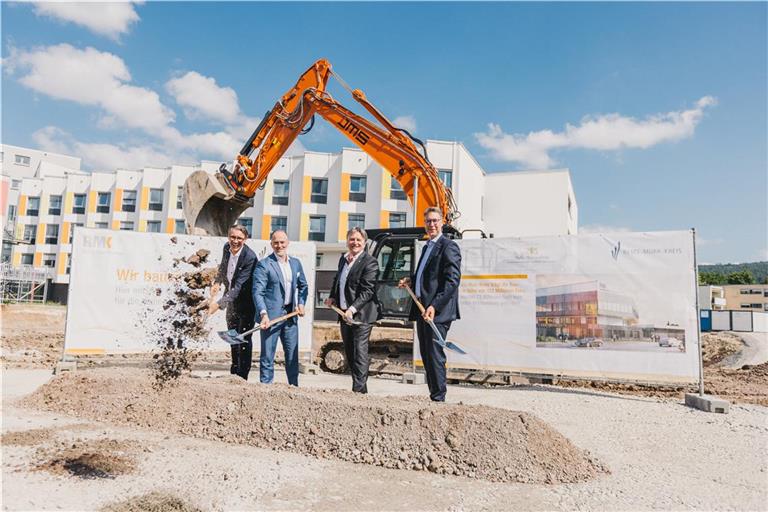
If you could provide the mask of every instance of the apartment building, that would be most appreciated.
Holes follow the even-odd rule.
[[[724,310],[726,309],[726,304],[725,291],[723,286],[707,285],[699,285],[698,292],[699,309]]]
[[[182,187],[189,174],[201,169],[212,174],[219,168],[220,162],[202,162],[196,166],[149,167],[139,170],[81,171],[79,158],[2,144],[0,148],[4,193],[0,193],[0,209],[5,230],[2,260],[16,266],[26,265],[49,270],[53,283],[66,284],[69,280],[72,234],[79,226],[146,232],[185,233],[182,207]],[[352,227],[375,228],[414,226],[414,212],[398,182],[362,150],[346,148],[337,153],[306,152],[301,155],[281,158],[263,187],[254,197],[254,205],[243,213],[239,221],[249,228],[254,238],[267,238],[274,229],[284,229],[292,240],[315,241],[318,245],[318,269],[335,269],[347,230]],[[481,229],[498,237],[576,233],[578,225],[576,201],[568,170],[519,173],[486,173],[460,142],[427,141],[428,153],[442,180],[452,191],[461,216],[454,224],[460,229]]]
[[[768,311],[768,285],[764,284],[752,284],[750,285],[723,285],[726,307],[726,309],[731,310],[762,312]]]

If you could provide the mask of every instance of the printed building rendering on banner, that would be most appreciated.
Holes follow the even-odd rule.
[[[695,382],[699,376],[695,269],[692,231],[673,232],[626,233],[505,239],[458,240],[462,253],[462,280],[459,293],[461,316],[450,328],[448,339],[464,349],[468,354],[447,353],[449,367],[593,378],[666,382]],[[416,346],[413,358],[417,366],[422,363]]]

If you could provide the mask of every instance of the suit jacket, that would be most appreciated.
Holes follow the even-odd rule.
[[[289,264],[292,271],[291,290],[285,290],[283,275],[276,257],[274,253],[259,262],[255,267],[253,273],[253,299],[256,309],[256,313],[260,315],[260,311],[266,311],[271,320],[282,315],[286,293],[289,293],[290,301],[294,306],[305,305],[308,295],[308,284],[300,261],[296,258],[289,256]],[[295,317],[288,320],[289,322],[296,321]]]
[[[227,279],[227,271],[230,255],[230,244],[226,243],[223,250],[223,254],[215,281],[225,285],[225,293],[218,302],[221,309],[233,308],[238,315],[254,316],[254,305],[252,295],[252,275],[257,259],[255,252],[248,245],[243,245],[231,283]]]
[[[420,300],[426,309],[431,305],[435,308],[435,323],[446,323],[460,318],[458,295],[461,273],[461,253],[457,243],[443,235],[438,240],[432,249],[422,273],[421,294]],[[411,277],[412,289],[416,290],[416,273],[425,253],[424,249]],[[411,307],[409,317],[411,321],[422,317],[415,303]]]
[[[380,316],[380,307],[376,294],[375,283],[379,269],[377,259],[363,251],[354,262],[348,273],[343,293],[348,307],[355,307],[356,311],[353,318],[364,323],[374,323]],[[340,293],[339,286],[340,276],[346,262],[343,254],[338,262],[338,270],[331,289],[330,297],[335,300],[336,304],[340,304]]]

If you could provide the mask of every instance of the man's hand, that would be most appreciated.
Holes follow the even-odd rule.
[[[335,305],[335,301],[334,299],[329,297],[330,298],[325,299],[324,304],[329,307]]]
[[[401,288],[405,288],[406,286],[410,286],[410,278],[406,278],[408,277],[404,278],[401,278],[399,282],[398,283],[398,287]]]
[[[353,321],[354,313],[351,309],[347,309],[345,312],[344,319],[347,323],[352,323]]]
[[[298,304],[300,305],[297,305],[296,311],[298,311],[298,315],[302,317],[305,315],[305,311],[304,306],[303,304]]]
[[[220,283],[214,283],[211,288],[211,296],[212,298],[217,296],[220,290]]]
[[[427,307],[423,315],[424,320],[428,322],[433,321],[434,321],[435,314],[435,310],[433,306],[428,306],[430,307]]]
[[[207,312],[208,315],[210,316],[217,312],[220,308],[219,304],[217,302],[213,301],[212,301],[208,307]]]
[[[260,329],[264,330],[268,328],[270,320],[267,313],[265,313],[261,315],[261,319],[260,326],[259,324]]]

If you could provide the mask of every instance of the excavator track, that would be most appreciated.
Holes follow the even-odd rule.
[[[369,375],[401,375],[412,370],[412,343],[403,340],[384,339],[380,340],[370,340],[369,345],[370,362]],[[318,358],[321,369],[326,372],[342,374],[348,371],[348,366],[342,340],[332,340],[326,342],[319,350]]]

